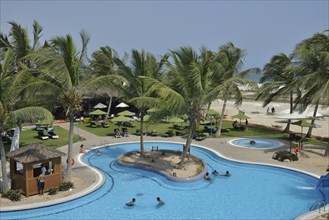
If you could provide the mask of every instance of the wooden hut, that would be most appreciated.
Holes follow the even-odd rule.
[[[7,153],[7,157],[10,158],[10,176],[12,180],[12,184],[11,185],[12,189],[21,189],[26,197],[31,195],[38,194],[38,189],[37,178],[41,172],[41,164],[43,164],[47,170],[46,175],[45,183],[45,187],[44,191],[48,191],[52,187],[57,187],[61,184],[62,180],[61,161],[61,157],[66,155],[66,154],[57,150],[48,148],[41,144],[31,144],[27,146]]]

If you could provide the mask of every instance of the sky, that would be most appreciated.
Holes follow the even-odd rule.
[[[189,1],[180,0],[154,1],[149,0],[144,1],[130,0],[115,1],[107,0],[96,1],[80,0],[37,0],[33,1],[27,0],[0,0],[0,31],[4,34],[8,34],[10,29],[9,21],[13,21],[28,29],[31,37],[33,20],[37,21],[43,26],[42,41],[58,36],[72,35],[76,44],[80,49],[81,44],[79,32],[84,29],[90,37],[90,41],[88,45],[88,55],[103,46],[109,46],[117,51],[121,57],[126,51],[129,55],[132,49],[144,50],[153,54],[158,57],[183,46],[190,46],[197,51],[203,46],[213,51],[218,51],[219,47],[231,41],[237,47],[245,50],[246,54],[243,69],[258,67],[262,69],[267,62],[275,55],[279,53],[291,54],[297,44],[316,33],[325,31],[329,29],[329,0],[284,0],[280,1],[258,0],[254,1],[242,0],[223,1],[219,0],[203,1],[199,0]]]

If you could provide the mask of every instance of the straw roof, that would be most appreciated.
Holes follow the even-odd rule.
[[[57,150],[48,148],[44,146],[45,145],[38,143],[34,143],[36,144],[32,144],[25,146],[27,147],[20,148],[16,150],[9,152],[8,152],[6,156],[15,160],[23,164],[28,163],[42,161],[50,159],[59,158],[57,157],[65,156],[66,154]]]

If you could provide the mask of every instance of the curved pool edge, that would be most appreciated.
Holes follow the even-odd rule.
[[[99,178],[97,182],[84,190],[76,194],[64,198],[58,199],[52,201],[40,203],[36,203],[29,205],[14,206],[2,208],[0,208],[0,212],[13,211],[19,211],[29,209],[35,209],[54,205],[74,200],[89,194],[101,187],[105,181],[104,175],[100,171],[93,167],[81,161],[83,154],[79,154],[77,157],[78,161],[83,165],[89,168],[97,174]],[[198,147],[206,149],[223,158],[224,159],[235,162],[259,165],[270,166],[294,171],[302,173],[318,179],[321,177],[317,175],[306,171],[305,171],[289,167],[282,166],[273,164],[263,163],[248,161],[238,160],[231,158],[227,157],[223,155],[217,151],[208,147],[192,143],[192,145]],[[124,142],[107,144],[93,147],[92,149],[96,149],[98,148],[121,144],[138,143],[138,141],[132,141],[128,142]],[[301,215],[294,218],[295,219],[305,219],[307,218],[302,216],[314,217],[315,219],[319,215],[314,215],[314,211],[310,212],[307,212]],[[185,142],[167,141],[162,141],[156,140],[158,141],[145,141],[145,143],[149,142],[153,142],[172,143],[185,145]]]
[[[253,137],[247,137],[243,138],[234,138],[226,142],[229,144],[236,147],[247,149],[259,150],[274,149],[279,148],[285,145],[284,144],[284,143],[280,141],[272,139],[265,138]],[[275,142],[278,143],[278,146],[272,147],[247,147],[239,145],[232,143],[237,140],[249,139],[247,138],[253,139],[257,139],[270,140]]]
[[[320,208],[320,210],[318,209],[305,213],[293,219],[297,220],[301,220],[316,219],[320,218],[322,215],[327,214],[329,213],[329,204],[328,204],[325,206]]]
[[[66,197],[47,201],[48,202],[41,202],[35,203],[16,206],[12,206],[0,207],[0,212],[20,211],[25,210],[47,207],[67,202],[77,199],[78,199],[91,193],[95,191],[102,186],[105,182],[105,175],[95,168],[90,166],[82,161],[82,156],[84,155],[80,153],[77,157],[78,162],[83,166],[87,167],[92,170],[91,171],[95,173],[97,177],[97,181],[95,181],[92,185],[77,193]]]
[[[126,167],[139,169],[148,171],[162,175],[171,181],[176,182],[185,183],[198,181],[202,179],[206,173],[208,169],[207,163],[204,162],[204,160],[197,158],[202,162],[204,169],[197,175],[192,177],[184,178],[180,178],[173,176],[169,175],[168,173],[164,171],[160,171],[152,168],[153,167],[148,167],[141,165],[129,163],[124,162],[118,159],[122,156],[121,154],[116,160],[119,165]]]

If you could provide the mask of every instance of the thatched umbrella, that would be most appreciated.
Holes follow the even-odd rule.
[[[43,144],[38,143],[34,143],[18,149],[13,151],[8,152],[6,156],[13,159],[18,162],[23,164],[28,163],[42,161],[60,157],[67,155],[66,154],[57,150],[45,147]]]

